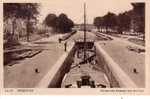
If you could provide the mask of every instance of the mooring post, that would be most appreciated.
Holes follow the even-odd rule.
[[[67,42],[65,42],[64,45],[64,50],[66,53],[67,49]]]
[[[61,38],[58,39],[59,43],[61,43]]]

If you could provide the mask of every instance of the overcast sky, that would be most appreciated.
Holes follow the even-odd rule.
[[[50,1],[46,0],[46,1],[41,3],[40,10],[40,14],[39,19],[41,23],[49,13],[53,13],[57,15],[57,17],[60,13],[64,13],[67,14],[69,18],[70,18],[76,23],[83,23],[83,5],[84,1],[86,1],[87,13],[87,23],[93,23],[93,21],[94,17],[98,16],[102,16],[106,14],[108,12],[112,12],[116,14],[120,13],[121,12],[127,11],[131,9],[132,9],[131,3],[127,1],[129,0],[49,0]]]

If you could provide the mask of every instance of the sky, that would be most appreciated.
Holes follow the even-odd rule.
[[[130,2],[127,0],[48,0],[50,1],[46,0],[46,1],[43,0],[43,2],[41,2],[39,11],[40,11],[39,19],[41,23],[49,13],[53,13],[57,15],[57,16],[61,13],[65,13],[71,19],[76,23],[79,24],[83,23],[84,13],[83,5],[85,1],[86,3],[86,12],[87,17],[86,19],[89,24],[93,23],[93,21],[94,17],[101,16],[102,16],[108,13],[108,12],[112,12],[116,14],[118,14],[125,11],[131,10],[132,8],[131,2]]]

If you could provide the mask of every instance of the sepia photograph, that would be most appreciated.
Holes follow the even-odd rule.
[[[119,0],[121,1],[110,0],[50,0],[46,2],[38,2],[12,3],[7,2],[3,3],[3,88],[50,88],[48,89],[57,88],[78,88],[116,88],[146,88],[146,74],[145,57],[146,53],[145,44],[146,39],[145,34],[145,2],[131,2],[127,0]]]

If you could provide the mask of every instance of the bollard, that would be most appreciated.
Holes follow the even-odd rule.
[[[35,68],[35,73],[40,73],[38,68]]]
[[[66,53],[67,49],[67,42],[65,42],[64,45],[64,50]]]
[[[57,39],[59,40],[59,43],[61,43],[61,38]]]

